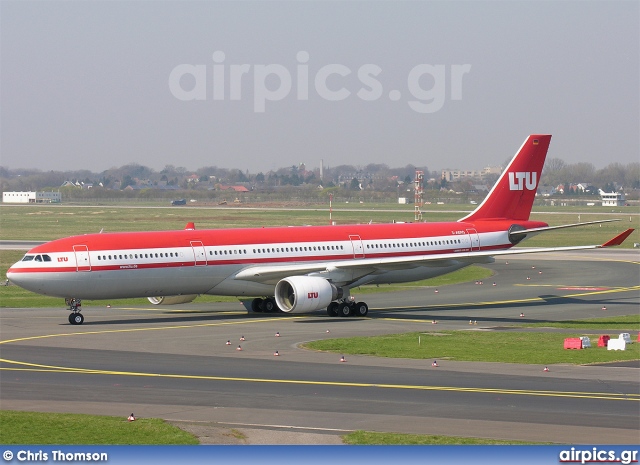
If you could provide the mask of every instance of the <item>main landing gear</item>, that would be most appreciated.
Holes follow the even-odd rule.
[[[339,302],[331,302],[327,307],[327,314],[331,317],[339,316],[344,317],[354,316],[363,317],[368,314],[368,306],[365,302],[345,301]]]
[[[81,313],[81,300],[73,298],[66,298],[65,302],[69,309],[72,313],[70,314],[68,319],[70,324],[75,325],[81,325],[84,321],[84,317]]]
[[[251,308],[253,312],[258,312],[258,313],[262,312],[267,313],[279,312],[280,310],[277,305],[274,298],[270,297],[265,299],[259,298],[255,298],[251,303]]]

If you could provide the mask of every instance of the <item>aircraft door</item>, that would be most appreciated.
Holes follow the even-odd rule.
[[[91,266],[88,248],[86,245],[74,245],[73,248],[76,260],[76,271],[81,272],[91,271]]]
[[[353,249],[354,257],[355,258],[363,258],[365,257],[364,253],[364,249],[362,241],[359,235],[350,235],[349,237],[351,241]]]
[[[480,247],[479,236],[476,229],[467,229],[467,232],[469,236],[470,240],[471,250],[480,250]]]
[[[207,265],[207,261],[206,252],[202,242],[200,241],[191,241],[191,245],[194,253],[194,260],[196,266],[202,266]]]

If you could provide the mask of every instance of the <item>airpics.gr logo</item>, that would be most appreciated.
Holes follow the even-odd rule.
[[[512,191],[521,191],[525,189],[532,191],[536,189],[537,183],[537,172],[509,172],[509,189]]]

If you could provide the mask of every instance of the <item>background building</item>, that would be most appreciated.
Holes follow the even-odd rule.
[[[42,191],[40,192],[3,192],[3,203],[61,203],[61,192],[46,192]]]

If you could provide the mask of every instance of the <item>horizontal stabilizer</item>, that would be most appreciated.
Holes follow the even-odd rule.
[[[618,235],[612,239],[601,245],[603,246],[600,247],[608,247],[621,245],[629,236],[634,230],[635,229],[631,228]]]
[[[564,225],[554,226],[550,226],[518,230],[513,230],[509,232],[509,237],[525,236],[531,233],[538,233],[553,230],[575,227],[587,225],[598,224],[603,223],[621,221],[618,219],[609,219],[607,220],[599,220],[587,222],[577,223]]]

